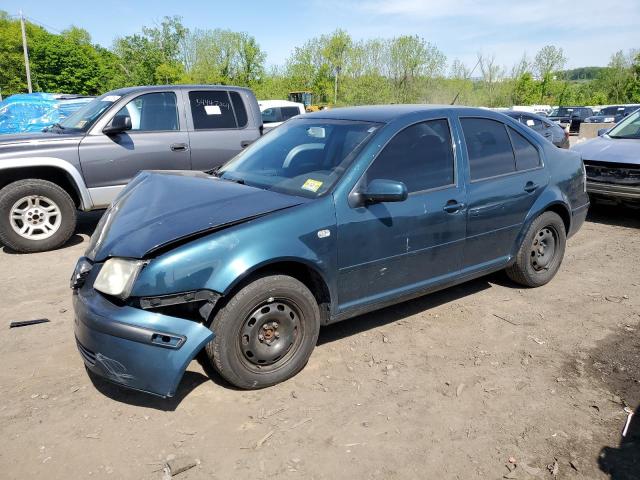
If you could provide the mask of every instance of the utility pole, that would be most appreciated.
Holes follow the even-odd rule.
[[[21,9],[19,13],[20,17],[21,26],[23,49],[25,61],[25,67],[27,79],[28,88],[28,92],[32,94],[32,88],[30,68],[28,50],[25,26],[24,17]]]

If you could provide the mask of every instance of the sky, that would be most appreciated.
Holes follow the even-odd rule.
[[[94,42],[110,48],[115,37],[132,34],[160,22],[163,16],[180,15],[188,28],[214,29],[221,28],[247,32],[255,37],[267,55],[268,65],[282,65],[295,46],[301,45],[310,38],[342,28],[357,40],[375,37],[389,38],[403,34],[417,35],[434,44],[447,56],[448,65],[456,58],[473,67],[478,52],[488,55],[495,54],[498,63],[508,68],[519,60],[524,52],[531,59],[542,46],[552,44],[564,48],[568,68],[606,65],[614,51],[640,48],[640,0],[534,0],[304,0],[220,1],[172,0],[113,0],[97,4],[85,1],[1,0],[0,9],[16,15],[21,8],[26,15],[56,32],[73,25],[85,28],[91,35]]]

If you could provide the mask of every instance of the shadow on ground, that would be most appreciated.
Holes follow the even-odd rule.
[[[121,387],[102,378],[87,370],[90,380],[98,391],[104,395],[115,401],[132,405],[145,407],[163,411],[175,411],[187,395],[200,385],[210,380],[210,378],[198,372],[186,371],[183,377],[174,396],[169,398],[158,397],[151,394],[128,389]]]
[[[633,228],[640,228],[640,208],[635,208],[624,205],[618,205],[601,201],[596,201],[591,203],[587,218],[587,222],[599,223],[614,226]]]
[[[636,480],[640,479],[640,405],[638,405],[630,420],[623,428],[624,437],[623,435],[618,447],[605,447],[601,450],[598,463],[602,471],[610,475],[611,480]]]
[[[335,341],[384,325],[389,324],[430,309],[491,288],[491,283],[508,284],[509,281],[502,272],[475,280],[437,292],[366,314],[322,328],[318,340],[318,346]]]

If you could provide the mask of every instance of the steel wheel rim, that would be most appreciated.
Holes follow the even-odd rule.
[[[15,202],[9,212],[9,218],[12,229],[23,238],[30,240],[42,240],[47,239],[54,235],[60,227],[62,219],[60,207],[53,201],[47,197],[39,195],[31,195],[22,198]]]
[[[534,270],[538,271],[549,270],[551,267],[556,256],[559,239],[558,234],[555,228],[551,226],[545,226],[538,231],[533,239],[530,251],[530,263]]]
[[[239,336],[239,346],[243,363],[252,370],[257,371],[273,370],[279,367],[297,351],[302,339],[302,318],[299,308],[292,302],[286,299],[279,299],[269,298],[266,302],[256,307],[245,319],[240,329]]]

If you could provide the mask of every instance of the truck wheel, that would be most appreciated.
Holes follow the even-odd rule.
[[[564,222],[555,212],[545,212],[534,220],[527,232],[517,254],[515,263],[506,269],[507,275],[514,281],[527,287],[537,287],[546,284],[554,277],[562,262],[566,245],[566,235]]]
[[[294,278],[283,275],[269,275],[257,279],[245,286],[229,300],[217,314],[209,327],[217,335],[205,348],[210,362],[217,372],[234,386],[244,389],[258,389],[279,383],[297,374],[306,364],[317,342],[320,324],[320,312],[315,298],[306,286]]]
[[[0,242],[15,251],[25,253],[51,250],[62,246],[73,234],[76,224],[76,208],[72,199],[66,191],[57,185],[48,181],[37,179],[26,179],[11,183],[0,190]]]

